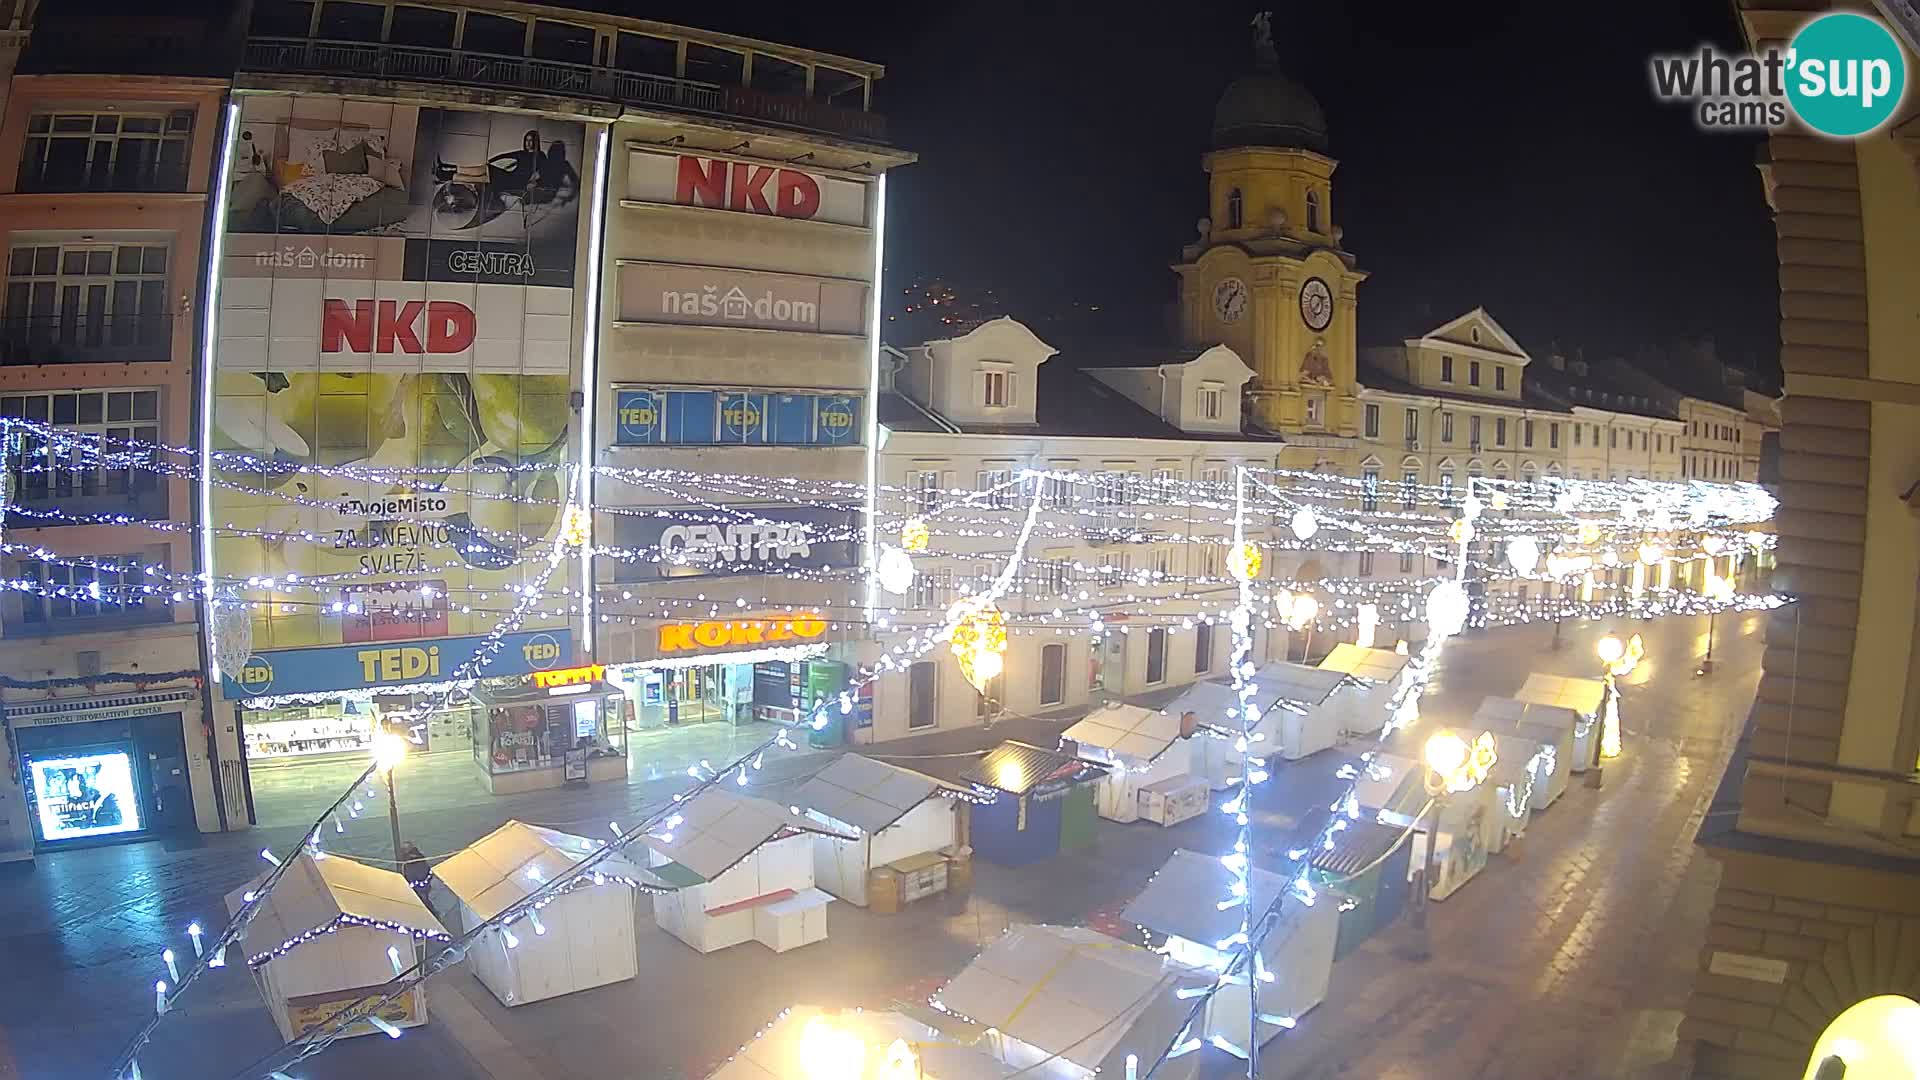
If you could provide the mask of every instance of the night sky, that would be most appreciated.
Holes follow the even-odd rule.
[[[1697,132],[1686,109],[1654,102],[1645,70],[1649,52],[1739,45],[1731,0],[1633,0],[1605,5],[1274,3],[1273,28],[1283,70],[1315,93],[1327,112],[1335,158],[1333,216],[1369,277],[1359,292],[1363,344],[1442,322],[1480,303],[1536,354],[1553,345],[1602,355],[1685,336],[1713,335],[1724,358],[1771,369],[1777,365],[1777,287],[1771,223],[1754,163],[1757,138]],[[999,291],[1018,313],[1046,314],[1074,301],[1100,303],[1115,333],[1166,336],[1176,278],[1168,268],[1204,211],[1205,177],[1199,166],[1220,89],[1251,65],[1248,22],[1260,3],[1075,4],[981,0],[908,4],[796,4],[776,9],[670,3],[648,15],[856,56],[888,65],[876,96],[896,142],[921,156],[889,179],[888,282],[934,277]]]

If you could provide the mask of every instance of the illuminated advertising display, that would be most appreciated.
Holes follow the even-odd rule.
[[[620,388],[615,393],[615,445],[732,445],[859,446],[861,433],[861,396],[841,393]]]
[[[627,179],[627,198],[632,201],[688,206],[856,226],[867,225],[868,182],[818,173],[778,164],[637,149],[630,151]]]
[[[135,787],[132,754],[122,748],[97,748],[83,751],[59,751],[60,756],[44,758],[27,757],[27,769],[41,840],[48,842],[136,833],[144,828]]]

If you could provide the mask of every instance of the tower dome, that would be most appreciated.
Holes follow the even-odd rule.
[[[1224,91],[1216,106],[1212,132],[1213,148],[1250,147],[1301,148],[1324,154],[1327,144],[1327,126],[1321,104],[1302,86],[1279,71],[1266,13],[1255,17],[1255,69],[1234,80]]]

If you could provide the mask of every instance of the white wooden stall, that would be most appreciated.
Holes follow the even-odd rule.
[[[865,908],[872,871],[923,855],[952,852],[957,842],[957,802],[946,794],[949,786],[918,772],[849,752],[841,754],[797,790],[792,799],[810,819],[839,834],[854,836],[851,840],[821,833],[812,837],[815,885],[838,898]]]
[[[1278,747],[1278,757],[1296,760],[1335,746],[1342,733],[1340,708],[1328,706],[1332,698],[1352,685],[1343,672],[1316,668],[1285,661],[1274,661],[1262,667],[1253,676],[1262,710],[1256,728],[1266,736],[1261,745]],[[1254,750],[1257,757],[1262,747],[1256,746]]]
[[[1196,730],[1183,722],[1180,714],[1118,703],[1093,710],[1063,733],[1062,738],[1073,743],[1074,752],[1082,759],[1111,767],[1105,776],[1095,784],[1096,808],[1101,817],[1120,822],[1131,822],[1141,818],[1142,792],[1166,781],[1176,781],[1193,774],[1193,749],[1188,737]],[[1160,790],[1161,798],[1153,800],[1163,818],[1170,809],[1183,810],[1190,804],[1165,798],[1172,791]],[[1159,820],[1162,825],[1175,824],[1176,820]],[[1204,813],[1204,798],[1199,809]]]
[[[1433,877],[1428,892],[1435,900],[1445,899],[1484,868],[1502,826],[1498,816],[1507,812],[1498,802],[1496,784],[1483,782],[1467,792],[1447,794],[1436,827],[1433,815],[1425,810],[1428,804],[1422,764],[1397,755],[1377,753],[1359,766],[1361,773],[1355,783],[1355,798],[1362,808],[1375,811],[1377,820],[1393,826],[1420,829],[1409,865],[1409,878],[1424,864],[1429,838],[1433,846]],[[1428,831],[1437,831],[1437,836],[1428,837]]]
[[[395,977],[394,956],[403,967],[413,967],[418,939],[446,940],[448,935],[400,874],[340,856],[314,857],[303,849],[261,905],[241,940],[250,972],[284,1040],[290,1041],[322,1024],[338,1012],[381,994],[380,987]],[[425,988],[422,983],[380,1007],[374,1014],[397,1030],[427,1023]],[[264,880],[265,875],[224,897],[230,913],[237,913]],[[366,1020],[346,1027],[346,1036],[368,1035],[381,1029]]]
[[[1349,684],[1331,697],[1327,707],[1334,710],[1341,732],[1350,735],[1377,736],[1389,718],[1387,707],[1411,658],[1389,649],[1365,648],[1349,643],[1340,643],[1317,665],[1320,669],[1341,672],[1350,678]]]
[[[1535,672],[1529,675],[1522,687],[1514,696],[1518,700],[1535,704],[1555,706],[1570,710],[1578,719],[1574,732],[1569,773],[1583,773],[1590,767],[1595,757],[1595,742],[1601,735],[1598,723],[1605,696],[1605,685],[1602,679],[1558,676]]]
[[[1498,753],[1502,762],[1523,753],[1532,770],[1531,802],[1534,809],[1546,809],[1564,793],[1570,782],[1570,769],[1576,750],[1577,715],[1567,708],[1528,702],[1513,698],[1486,698],[1475,713],[1474,728],[1493,732],[1499,745]],[[1508,750],[1509,740],[1516,744],[1513,753]]]
[[[834,1011],[799,1005],[786,1011],[711,1075],[707,1080],[817,1080],[826,1075],[838,1080],[891,1080],[894,1076],[916,1080],[1011,1080],[1015,1072],[970,1042],[971,1035],[944,1031],[900,1012],[855,1010]],[[862,1062],[857,1071],[847,1064],[856,1056]],[[844,1067],[832,1072],[827,1063]]]
[[[982,1045],[1025,1080],[1105,1080],[1125,1076],[1125,1058],[1134,1054],[1142,1065],[1155,1061],[1187,1031],[1191,1002],[1178,996],[1180,990],[1210,986],[1217,976],[1089,929],[1019,923],[987,947],[935,996],[935,1005],[991,1029]],[[1202,1055],[1188,1054],[1167,1060],[1154,1074],[1156,1080],[1194,1080]]]
[[[684,802],[660,829],[640,839],[649,850],[648,872],[671,892],[653,898],[656,924],[704,954],[755,939],[778,952],[825,939],[825,907],[833,898],[814,886],[814,834],[832,832],[782,806],[715,786]]]
[[[465,962],[476,977],[505,1005],[516,1006],[636,977],[635,884],[644,874],[630,861],[615,854],[596,863],[581,885],[569,887],[528,917],[485,930],[469,943]],[[463,930],[479,926],[565,874],[602,845],[598,841],[512,820],[436,866],[432,872],[458,900]]]
[[[1539,745],[1515,736],[1499,737],[1498,759],[1490,773],[1488,782],[1495,788],[1495,803],[1499,811],[1494,816],[1497,827],[1492,830],[1490,851],[1499,854],[1513,841],[1523,835],[1530,824],[1534,808],[1531,794],[1534,788],[1535,766],[1531,757]]]
[[[1121,916],[1153,933],[1166,935],[1165,953],[1176,962],[1217,973],[1225,971],[1231,955],[1215,946],[1240,930],[1243,914],[1239,907],[1220,910],[1218,903],[1229,898],[1233,874],[1217,857],[1182,849],[1175,851]],[[1260,957],[1275,979],[1260,986],[1259,1012],[1273,1020],[1261,1020],[1258,1042],[1263,1044],[1326,999],[1339,931],[1339,913],[1334,898],[1322,895],[1310,906],[1300,896],[1288,895],[1281,901],[1276,923],[1263,940]],[[1228,985],[1215,994],[1206,1007],[1201,1037],[1220,1036],[1237,1047],[1246,1048],[1251,1017],[1246,986]],[[1287,880],[1271,872],[1254,869],[1249,889],[1256,914],[1268,911],[1287,888]]]

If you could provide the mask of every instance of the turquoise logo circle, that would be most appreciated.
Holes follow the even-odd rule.
[[[274,675],[273,666],[267,658],[258,654],[253,654],[248,657],[234,681],[246,693],[257,695],[264,693],[271,688]]]
[[[1801,120],[1816,132],[1837,137],[1853,137],[1872,132],[1891,117],[1904,97],[1907,72],[1902,49],[1892,34],[1880,21],[1854,13],[1834,13],[1812,20],[1800,29],[1791,42],[1786,90],[1789,103]]]

